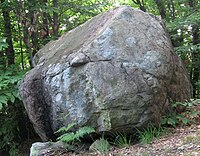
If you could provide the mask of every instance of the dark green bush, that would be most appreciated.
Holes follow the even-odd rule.
[[[18,91],[18,84],[22,76],[23,74],[24,76],[25,71],[16,69],[15,67],[10,67],[5,71],[1,70],[0,81],[0,155],[2,151],[9,153],[10,156],[13,156],[18,155],[18,148],[21,142],[29,137],[33,131],[24,109],[23,104],[20,98]]]

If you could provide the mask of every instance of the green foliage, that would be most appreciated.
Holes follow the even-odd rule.
[[[137,131],[139,138],[140,142],[144,144],[148,144],[149,143],[155,139],[160,137],[161,136],[165,133],[165,131],[161,125],[160,125],[157,127],[153,126],[150,122],[150,124],[148,124],[147,128],[145,128],[141,130],[137,129]]]
[[[187,26],[194,25],[198,25],[200,20],[200,8],[196,9],[195,10],[190,7],[185,5],[185,7],[180,7],[180,12],[184,12],[183,13],[181,16],[180,14],[178,19],[177,17],[176,19],[172,21],[167,23],[167,26],[170,31],[179,29],[183,29],[183,31],[186,27]],[[183,2],[182,4],[184,4]]]
[[[191,121],[179,114],[173,113],[168,116],[164,116],[161,122],[162,125],[166,126],[167,125],[175,127],[179,124],[180,124],[181,121],[183,124],[187,124]]]
[[[129,147],[131,144],[132,139],[132,135],[128,136],[125,132],[121,133],[123,132],[117,132],[113,135],[113,139],[114,138],[112,143],[117,146],[120,147]]]
[[[73,123],[69,124],[69,125],[65,127],[61,127],[56,133],[60,133],[61,132],[65,134],[63,134],[59,137],[56,139],[59,141],[61,141],[67,144],[71,144],[73,145],[78,141],[80,141],[80,137],[81,139],[84,135],[93,133],[94,132],[96,131],[93,128],[85,126],[86,127],[82,127],[75,132],[70,132],[70,129],[74,127],[75,125],[76,124]]]
[[[178,108],[183,107],[185,108],[185,111],[181,112],[178,112],[174,111],[168,115],[163,116],[162,121],[161,119],[161,124],[164,126],[171,126],[176,127],[176,126],[181,124],[186,125],[191,124],[195,119],[196,118],[200,116],[200,111],[192,110],[191,108],[195,105],[199,104],[200,103],[200,99],[195,99],[197,100],[191,99],[191,101],[183,102],[176,102],[172,104],[172,108],[173,107],[175,111],[177,107]]]
[[[18,83],[21,79],[25,72],[26,71],[19,70],[14,67],[11,67],[6,70],[7,71],[1,71],[3,72],[0,76],[0,111],[1,111],[3,107],[7,107],[9,102],[12,103],[14,103],[16,99],[20,100],[20,98],[18,90]]]
[[[17,126],[16,117],[16,113],[13,113],[8,116],[3,116],[1,112],[0,117],[1,117],[0,122],[2,128],[0,128],[0,150],[5,149],[3,150],[9,151],[10,156],[14,156],[17,155],[18,151],[18,145],[19,145],[16,140],[17,132],[18,134],[17,128],[18,124]]]
[[[8,47],[8,44],[6,43],[6,39],[1,37],[0,38],[0,51]]]
[[[176,102],[172,104],[173,109],[174,108],[177,108],[179,106],[183,106],[187,108],[189,108],[199,103],[200,103],[200,99],[191,99],[190,101],[182,102]]]
[[[200,96],[200,86],[198,82],[200,78],[199,70],[200,66],[200,55],[199,50],[200,52],[200,35],[199,31],[200,19],[200,3],[196,1],[182,0],[178,0],[173,2],[176,11],[175,13],[175,17],[166,19],[166,24],[169,31],[172,42],[175,48],[176,53],[182,58],[189,72],[190,78],[194,89],[193,94],[195,98],[199,98]]]
[[[20,127],[19,127],[21,120],[20,122],[21,116],[25,115],[23,114],[22,107],[22,105],[18,91],[18,83],[24,73],[24,71],[19,70],[14,67],[10,67],[5,71],[1,71],[0,80],[0,124],[2,128],[0,128],[0,149],[4,149],[4,150],[8,151],[11,156],[17,155],[18,149],[18,145],[19,145],[18,141],[20,141]],[[24,120],[24,119],[25,118],[21,119]]]
[[[90,150],[97,152],[101,154],[107,153],[109,150],[110,146],[109,142],[105,139],[103,138],[105,137],[101,137],[100,139],[95,141],[92,146],[93,147],[89,147],[92,148]]]
[[[70,30],[83,23],[89,19],[102,12],[109,9],[111,7],[112,3],[108,1],[104,1],[92,0],[91,1],[85,0],[70,0],[66,1],[64,0],[60,0],[59,3],[59,11],[62,13],[60,17],[59,18],[61,25],[60,33],[62,33]]]

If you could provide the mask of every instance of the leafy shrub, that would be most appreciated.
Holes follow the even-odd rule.
[[[3,50],[3,49],[8,47],[8,43],[7,45],[6,40],[7,39],[0,37],[0,51]]]
[[[191,101],[183,102],[176,102],[172,104],[172,108],[173,106],[174,110],[177,110],[177,108],[184,107],[185,109],[185,110],[181,112],[177,111],[174,111],[168,115],[163,116],[162,121],[161,119],[161,124],[164,126],[171,126],[176,127],[176,126],[181,124],[185,125],[190,124],[194,121],[194,119],[200,116],[200,111],[192,110],[191,108],[195,105],[199,104],[200,103],[200,99],[195,99],[197,100],[191,99]]]
[[[16,140],[17,139],[16,137],[18,132],[17,127],[17,122],[15,122],[16,117],[16,113],[10,113],[9,115],[3,116],[4,115],[0,114],[0,123],[2,127],[0,130],[0,150],[9,151],[9,155],[12,156],[17,155],[18,151],[18,148],[17,148],[19,144],[18,143]]]
[[[161,136],[165,133],[165,131],[161,126],[160,124],[158,127],[153,126],[150,122],[150,124],[148,124],[147,128],[145,128],[141,130],[137,129],[137,131],[139,138],[140,142],[144,144],[147,144],[154,140],[155,138],[159,138]]]
[[[172,107],[177,108],[175,107],[182,106],[183,106],[187,108],[191,107],[197,104],[200,104],[200,99],[191,99],[190,101],[182,102],[176,102],[172,104]]]
[[[61,127],[56,133],[65,133],[63,134],[59,137],[56,139],[59,141],[61,141],[67,144],[71,144],[73,145],[78,141],[80,141],[80,137],[81,139],[84,135],[93,133],[94,132],[96,131],[93,128],[89,127],[86,126],[81,128],[74,133],[75,132],[70,132],[70,129],[74,127],[75,125],[76,124],[72,123],[70,124],[65,127]]]
[[[26,136],[26,129],[24,126],[26,121],[26,117],[24,111],[23,105],[18,92],[18,83],[25,71],[21,71],[17,69],[14,67],[10,67],[5,71],[1,70],[0,81],[0,126],[1,124],[0,133],[0,151],[3,151],[8,152],[9,150],[9,155],[13,156],[18,154],[18,146],[22,136],[23,137]]]
[[[19,95],[18,88],[18,83],[21,79],[25,72],[26,71],[17,70],[15,67],[11,67],[5,71],[1,71],[3,72],[0,76],[0,111],[4,111],[2,109],[6,107],[8,107],[9,104],[14,104],[15,100],[21,100]]]

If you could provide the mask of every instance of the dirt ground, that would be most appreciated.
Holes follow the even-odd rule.
[[[76,154],[78,153],[67,152],[61,151],[52,153],[52,152],[44,154],[44,156],[52,156],[56,155],[61,156],[200,156],[200,123],[199,125],[195,125],[188,127],[172,129],[169,135],[167,135],[155,140],[149,144],[138,144],[140,143],[131,146],[127,148],[119,148],[111,147],[111,148],[110,152],[106,153],[107,154],[93,153],[87,153],[87,152]]]
[[[113,146],[108,153],[104,154],[96,153],[90,153],[83,151],[81,151],[78,153],[63,151],[51,151],[47,153],[44,153],[44,156],[200,156],[200,116],[199,118],[196,122],[191,125],[185,126],[180,126],[176,128],[172,128],[168,129],[169,133],[155,140],[149,144],[142,144],[138,143],[130,146],[131,147],[125,148],[117,148]],[[26,143],[26,148],[30,148],[30,143]],[[25,156],[28,154],[22,153],[21,152],[20,156]],[[198,108],[200,112],[200,107],[198,107]]]

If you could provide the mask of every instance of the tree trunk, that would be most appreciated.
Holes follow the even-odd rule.
[[[7,47],[6,50],[5,50],[8,62],[8,66],[9,66],[15,63],[14,48],[13,49],[12,34],[11,25],[10,16],[9,12],[10,12],[8,8],[2,7],[2,10],[4,22],[4,36],[6,37],[6,41],[8,45],[8,49]],[[5,0],[1,0],[1,3],[5,2]]]
[[[162,18],[163,19],[167,18],[166,17],[165,2],[165,0],[154,0],[154,1],[156,4],[158,8],[160,14]]]
[[[193,50],[192,53],[192,75],[191,73],[192,77],[193,90],[193,94],[196,99],[197,97],[197,95],[199,94],[200,86],[199,88],[196,84],[200,79],[200,61],[199,63],[200,54],[198,50]],[[193,26],[192,32],[193,40],[193,45],[195,45],[199,43],[200,43],[199,28],[199,26]]]
[[[19,40],[20,48],[21,60],[21,64],[23,71],[24,69],[24,59],[23,48],[22,41],[21,28],[20,24],[21,22],[21,18],[20,20],[21,14],[21,8],[22,4],[21,0],[19,2],[18,0],[18,5],[16,11],[18,18],[18,22],[17,20],[18,24],[17,23],[18,27],[18,32]]]
[[[23,39],[24,43],[26,47],[26,53],[29,53],[29,62],[31,68],[32,66],[32,62],[31,64],[32,56],[32,50],[30,41],[30,37],[32,32],[31,30],[29,17],[28,13],[26,13],[27,8],[25,8],[26,4],[26,3],[27,2],[23,1],[20,0],[20,1],[22,8],[22,12],[24,13],[24,17],[22,19],[21,23],[22,23]],[[30,9],[29,7],[28,9]]]
[[[44,12],[43,11],[43,16],[42,17],[43,23],[42,30],[39,30],[43,32],[42,36],[41,37],[43,38],[47,38],[49,35],[49,26],[48,17],[48,13]],[[47,0],[43,0],[43,3],[46,4],[47,2]]]
[[[196,84],[200,79],[200,64],[199,60],[200,56],[199,50],[193,50],[192,53],[192,59],[191,76],[193,88],[193,94],[194,98],[197,98],[198,95],[200,90],[200,86],[197,86]],[[197,25],[193,25],[192,28],[192,38],[193,36],[192,41],[193,45],[198,45],[196,44],[200,43],[200,36],[199,29],[200,27]],[[190,7],[193,9],[195,9],[195,0],[189,0],[188,2]]]
[[[140,9],[141,10],[145,12],[146,12],[145,3],[144,5],[144,0],[140,1],[141,0],[132,0],[135,4],[139,5]]]
[[[53,33],[56,38],[58,38],[58,27],[59,29],[58,24],[59,26],[58,19],[58,13],[57,12],[53,12]],[[57,0],[53,0],[53,6],[54,8],[58,8],[58,1]]]
[[[5,53],[3,49],[1,52],[0,50],[0,74],[1,72],[6,70],[6,64]]]
[[[29,9],[29,17],[30,21],[29,32],[32,45],[30,51],[30,57],[31,67],[33,67],[32,62],[34,56],[39,49],[38,42],[38,22],[37,24],[38,20],[38,13],[35,11],[34,10],[32,7],[35,7],[31,5]],[[38,3],[34,0],[29,0],[30,3]]]
[[[173,0],[171,0],[172,9],[171,10],[172,18],[174,21],[175,17],[175,5]]]

